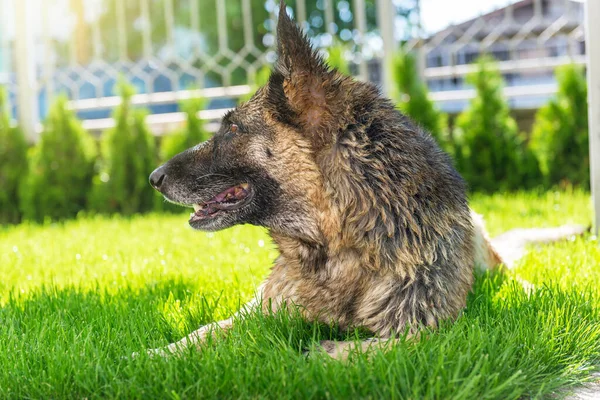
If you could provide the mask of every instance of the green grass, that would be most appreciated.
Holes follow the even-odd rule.
[[[444,324],[438,331],[425,333],[420,339],[403,341],[386,353],[355,357],[343,364],[320,356],[305,358],[302,351],[321,339],[355,337],[355,331],[346,334],[284,315],[254,316],[238,323],[230,335],[180,357],[150,359],[144,356],[132,360],[126,357],[133,352],[164,345],[203,324],[229,315],[251,297],[254,289],[268,273],[269,266],[277,254],[264,230],[243,226],[213,235],[190,231],[183,215],[149,215],[130,219],[97,217],[48,226],[24,225],[0,230],[0,398],[421,398],[504,399],[547,396],[586,380],[600,359],[600,291],[596,284],[600,277],[600,248],[592,235],[532,250],[515,270],[503,275],[479,276],[464,313],[457,321]],[[558,225],[567,222],[590,223],[589,194],[573,191],[543,194],[521,193],[514,195],[474,196],[472,206],[485,216],[493,235],[514,227]],[[535,285],[533,292],[527,294],[515,278],[524,278]]]

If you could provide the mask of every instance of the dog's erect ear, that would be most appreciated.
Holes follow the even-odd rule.
[[[289,16],[286,11],[286,6],[283,0],[280,3],[279,17],[277,28],[277,41],[278,55],[277,70],[287,77],[294,74],[306,73],[317,74],[323,74],[327,72],[328,68],[319,55],[311,46],[307,37]]]
[[[331,94],[332,86],[336,73],[330,70],[319,54],[312,48],[308,39],[287,14],[285,2],[282,0],[280,4],[279,18],[277,28],[278,52],[278,59],[274,73],[270,80],[271,92],[283,91],[283,95],[289,107],[293,113],[294,122],[299,125],[308,133],[318,135],[324,134],[323,129],[328,123],[331,117],[331,112],[327,100]]]

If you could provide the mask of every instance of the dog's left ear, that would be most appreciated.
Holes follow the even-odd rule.
[[[293,116],[286,116],[290,121],[299,126],[309,135],[323,136],[327,134],[326,127],[331,125],[332,113],[328,99],[332,98],[336,84],[336,72],[330,70],[319,54],[312,48],[308,39],[287,14],[285,2],[282,0],[280,4],[279,18],[277,28],[278,52],[278,60],[269,84],[272,97],[282,94]]]

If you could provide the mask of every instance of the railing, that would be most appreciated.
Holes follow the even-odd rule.
[[[133,103],[151,108],[148,120],[156,134],[168,132],[184,120],[176,105],[179,100],[199,95],[209,100],[208,109],[201,113],[213,129],[223,112],[253,90],[253,83],[259,70],[274,61],[276,0],[0,0],[0,83],[8,87],[14,117],[19,119],[32,139],[41,131],[40,120],[45,116],[50,101],[58,93],[67,93],[72,107],[90,130],[101,131],[113,125],[109,110],[120,102],[114,86],[120,76],[134,84],[139,94],[134,97]],[[418,55],[421,74],[431,90],[431,96],[444,111],[459,112],[474,94],[463,78],[475,69],[472,61],[481,54],[488,53],[498,58],[498,67],[507,79],[506,95],[515,107],[537,107],[557,91],[552,72],[556,67],[568,63],[585,64],[583,4],[570,0],[523,0],[428,36],[411,30],[397,33],[398,5],[392,0],[288,0],[289,10],[313,38],[315,44],[325,50],[335,39],[346,44],[346,57],[353,65],[352,71],[361,79],[375,81],[386,91],[393,87],[389,71],[391,58],[397,47],[396,39],[407,40],[404,47]]]
[[[70,105],[84,121],[85,128],[100,131],[111,126],[110,109],[120,102],[114,85],[122,78],[132,83],[139,94],[134,97],[133,102],[150,108],[149,122],[156,133],[167,131],[183,120],[176,102],[199,94],[209,100],[209,109],[203,112],[202,117],[215,121],[242,96],[251,92],[256,75],[263,66],[271,64],[275,58],[275,29],[278,8],[275,0],[0,0],[0,44],[0,56],[4,62],[0,70],[0,83],[8,87],[12,112],[33,140],[42,128],[39,122],[46,115],[50,100],[58,93],[64,93],[70,98]],[[290,0],[288,10],[310,33],[318,46],[325,48],[335,40],[344,41],[348,50],[346,55],[360,79],[369,79],[369,62],[387,56],[378,44],[382,41],[387,48],[394,48],[392,25],[392,0],[376,0],[381,11],[375,25],[367,19],[376,5],[374,0]],[[378,41],[382,17],[388,37]]]

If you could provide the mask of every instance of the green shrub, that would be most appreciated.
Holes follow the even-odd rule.
[[[127,83],[121,82],[118,87],[123,101],[115,110],[113,116],[117,125],[112,129],[104,133],[102,144],[102,158],[100,172],[94,179],[93,208],[98,211],[112,213],[116,212],[128,215],[152,210],[156,200],[155,192],[148,182],[148,176],[158,165],[154,138],[145,123],[146,111],[141,109],[133,109],[131,102],[131,98],[134,93],[133,87]]]
[[[518,157],[519,161],[519,167],[518,171],[519,175],[519,179],[518,186],[511,188],[514,189],[527,189],[540,188],[544,186],[544,181],[538,157],[532,148],[530,143],[525,141],[526,133],[521,133],[520,137],[522,141],[519,147]]]
[[[186,127],[180,131],[164,137],[161,144],[160,151],[160,159],[164,163],[177,154],[202,142],[210,139],[210,133],[205,128],[203,120],[198,117],[198,112],[205,108],[206,100],[199,98],[182,101],[179,106],[186,115]]]
[[[258,70],[253,79],[253,83],[257,88],[265,85],[268,81],[271,74],[271,69],[269,65],[264,65]]]
[[[90,192],[96,152],[96,145],[94,141],[84,129],[72,111],[68,109],[66,97],[62,96],[56,99],[49,111],[40,141],[33,150],[31,156],[28,176],[22,189],[21,204],[21,210],[24,218],[37,221],[52,220],[57,220],[76,216],[78,212],[87,208],[87,200]]]
[[[345,59],[345,54],[347,50],[347,46],[346,46],[341,43],[336,43],[328,49],[328,55],[327,62],[329,66],[337,69],[341,73],[345,75],[351,75],[350,66],[349,62]]]
[[[239,100],[240,103],[248,101],[260,87],[266,85],[268,81],[271,74],[271,69],[269,65],[264,65],[257,71],[251,79],[250,87],[251,87],[250,93],[240,97]]]
[[[457,119],[454,137],[456,162],[459,169],[469,184],[472,190],[490,192],[497,190],[512,190],[534,185],[539,181],[540,172],[535,157],[528,147],[523,135],[519,134],[516,122],[509,114],[509,108],[503,96],[502,89],[503,85],[502,78],[498,70],[487,57],[479,59],[477,71],[467,77],[467,82],[474,86],[477,94],[468,107]]]
[[[397,88],[399,99],[397,106],[400,110],[428,131],[438,142],[444,148],[448,148],[448,129],[447,116],[438,110],[433,101],[429,99],[427,86],[421,79],[418,73],[416,61],[413,55],[401,50],[395,56],[393,62],[393,75]]]
[[[590,166],[588,141],[587,86],[585,76],[582,69],[573,65],[567,65],[557,69],[556,75],[559,86],[557,96],[537,112],[533,129],[531,143],[540,161],[541,167],[547,182],[552,185],[563,182],[588,187],[590,183],[589,166]]]
[[[21,129],[10,127],[10,120],[6,103],[7,95],[5,89],[0,86],[0,195],[0,224],[14,223],[18,223],[21,217],[19,206],[20,199],[19,192],[19,186],[27,177],[27,143]]]

